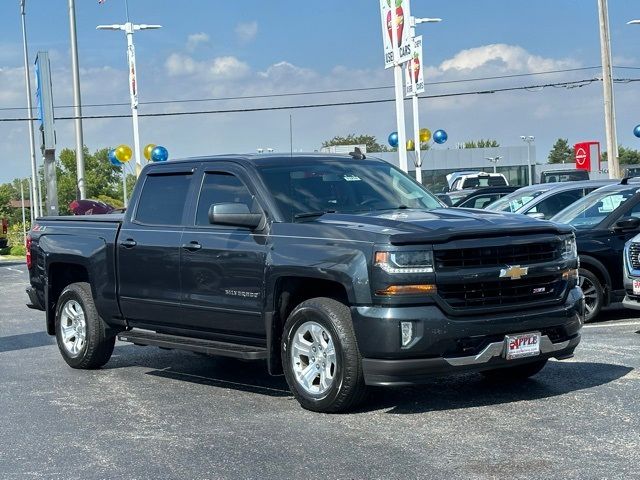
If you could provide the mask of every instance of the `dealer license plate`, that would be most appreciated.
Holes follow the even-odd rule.
[[[640,295],[640,280],[633,280],[633,291],[634,295]]]
[[[531,333],[509,336],[505,336],[505,359],[510,360],[540,355],[540,341],[541,335],[538,331],[533,333]]]

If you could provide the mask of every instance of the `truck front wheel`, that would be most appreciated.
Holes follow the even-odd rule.
[[[65,288],[58,299],[55,320],[55,328],[58,347],[64,359],[70,367],[81,369],[93,369],[98,368],[106,364],[112,355],[115,343],[115,336],[108,335],[106,326],[96,310],[89,283],[83,283],[70,284]]]
[[[362,363],[353,328],[349,308],[336,300],[328,298],[314,298],[306,301],[297,306],[288,318],[284,327],[281,352],[286,380],[294,396],[304,408],[317,412],[334,413],[345,411],[354,407],[364,398],[366,391],[362,369]]]

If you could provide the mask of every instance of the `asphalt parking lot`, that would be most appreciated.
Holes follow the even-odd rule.
[[[143,479],[296,478],[341,479],[400,478],[505,478],[620,479],[640,478],[640,321],[633,312],[617,309],[605,313],[601,322],[586,327],[574,360],[550,363],[537,377],[518,385],[496,387],[475,374],[434,380],[426,386],[392,390],[375,390],[369,402],[354,414],[324,415],[303,411],[289,393],[283,378],[268,377],[265,364],[209,358],[193,354],[118,343],[111,361],[100,371],[78,371],[68,368],[58,353],[54,338],[45,334],[43,313],[25,308],[26,268],[16,263],[0,263],[0,478],[94,479],[111,478]]]

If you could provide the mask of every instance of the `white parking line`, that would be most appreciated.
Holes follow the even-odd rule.
[[[611,323],[588,325],[583,326],[583,328],[587,329],[594,328],[617,327],[628,326],[640,326],[640,321],[634,321],[634,322],[612,323]]]
[[[11,267],[2,267],[4,268],[11,271],[19,273],[24,273],[20,270],[18,270]]]

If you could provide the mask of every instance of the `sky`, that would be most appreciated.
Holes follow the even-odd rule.
[[[384,68],[378,0],[305,2],[289,0],[237,0],[229,3],[216,0],[129,0],[130,16],[135,23],[162,24],[163,29],[136,33],[140,114],[275,107],[394,98],[392,88],[318,94],[312,92],[392,86],[393,72]],[[452,0],[446,1],[412,0],[412,15],[443,18],[443,23],[418,26],[424,40],[424,65],[429,95],[478,91],[600,78],[600,61],[597,0]],[[393,102],[366,105],[164,117],[140,118],[141,142],[165,145],[172,158],[223,153],[254,152],[257,148],[290,149],[289,119],[293,126],[293,150],[312,151],[334,135],[373,134],[382,142],[397,127]],[[535,135],[538,161],[543,161],[557,137],[568,138],[570,143],[588,140],[605,142],[601,81],[574,88],[532,88],[510,92],[425,99],[420,102],[420,126],[448,131],[449,143],[437,148],[453,148],[462,141],[492,138],[506,146],[521,144],[520,135]],[[81,89],[85,115],[129,114],[125,40],[123,32],[96,31],[96,25],[125,22],[124,0],[76,0]],[[26,0],[30,61],[40,49],[50,51],[56,116],[72,115],[72,83],[67,0]],[[26,105],[19,8],[19,0],[2,0],[0,12],[0,120],[25,117]],[[626,26],[627,21],[640,17],[640,3],[627,0],[609,0],[615,78],[640,79],[640,26]],[[27,123],[0,121],[0,183],[30,175]],[[640,81],[615,84],[619,144],[640,149],[640,140],[633,137],[633,127],[640,122]],[[133,144],[130,118],[84,120],[85,143],[91,151],[121,144]],[[74,121],[57,120],[57,150],[75,147]],[[580,68],[585,70],[551,74],[468,81],[472,79],[508,76]],[[214,99],[206,102],[148,103],[144,102]],[[224,100],[219,98],[276,95],[268,98]],[[406,121],[411,126],[411,103],[406,102]],[[103,107],[89,106],[104,103],[125,105]]]

